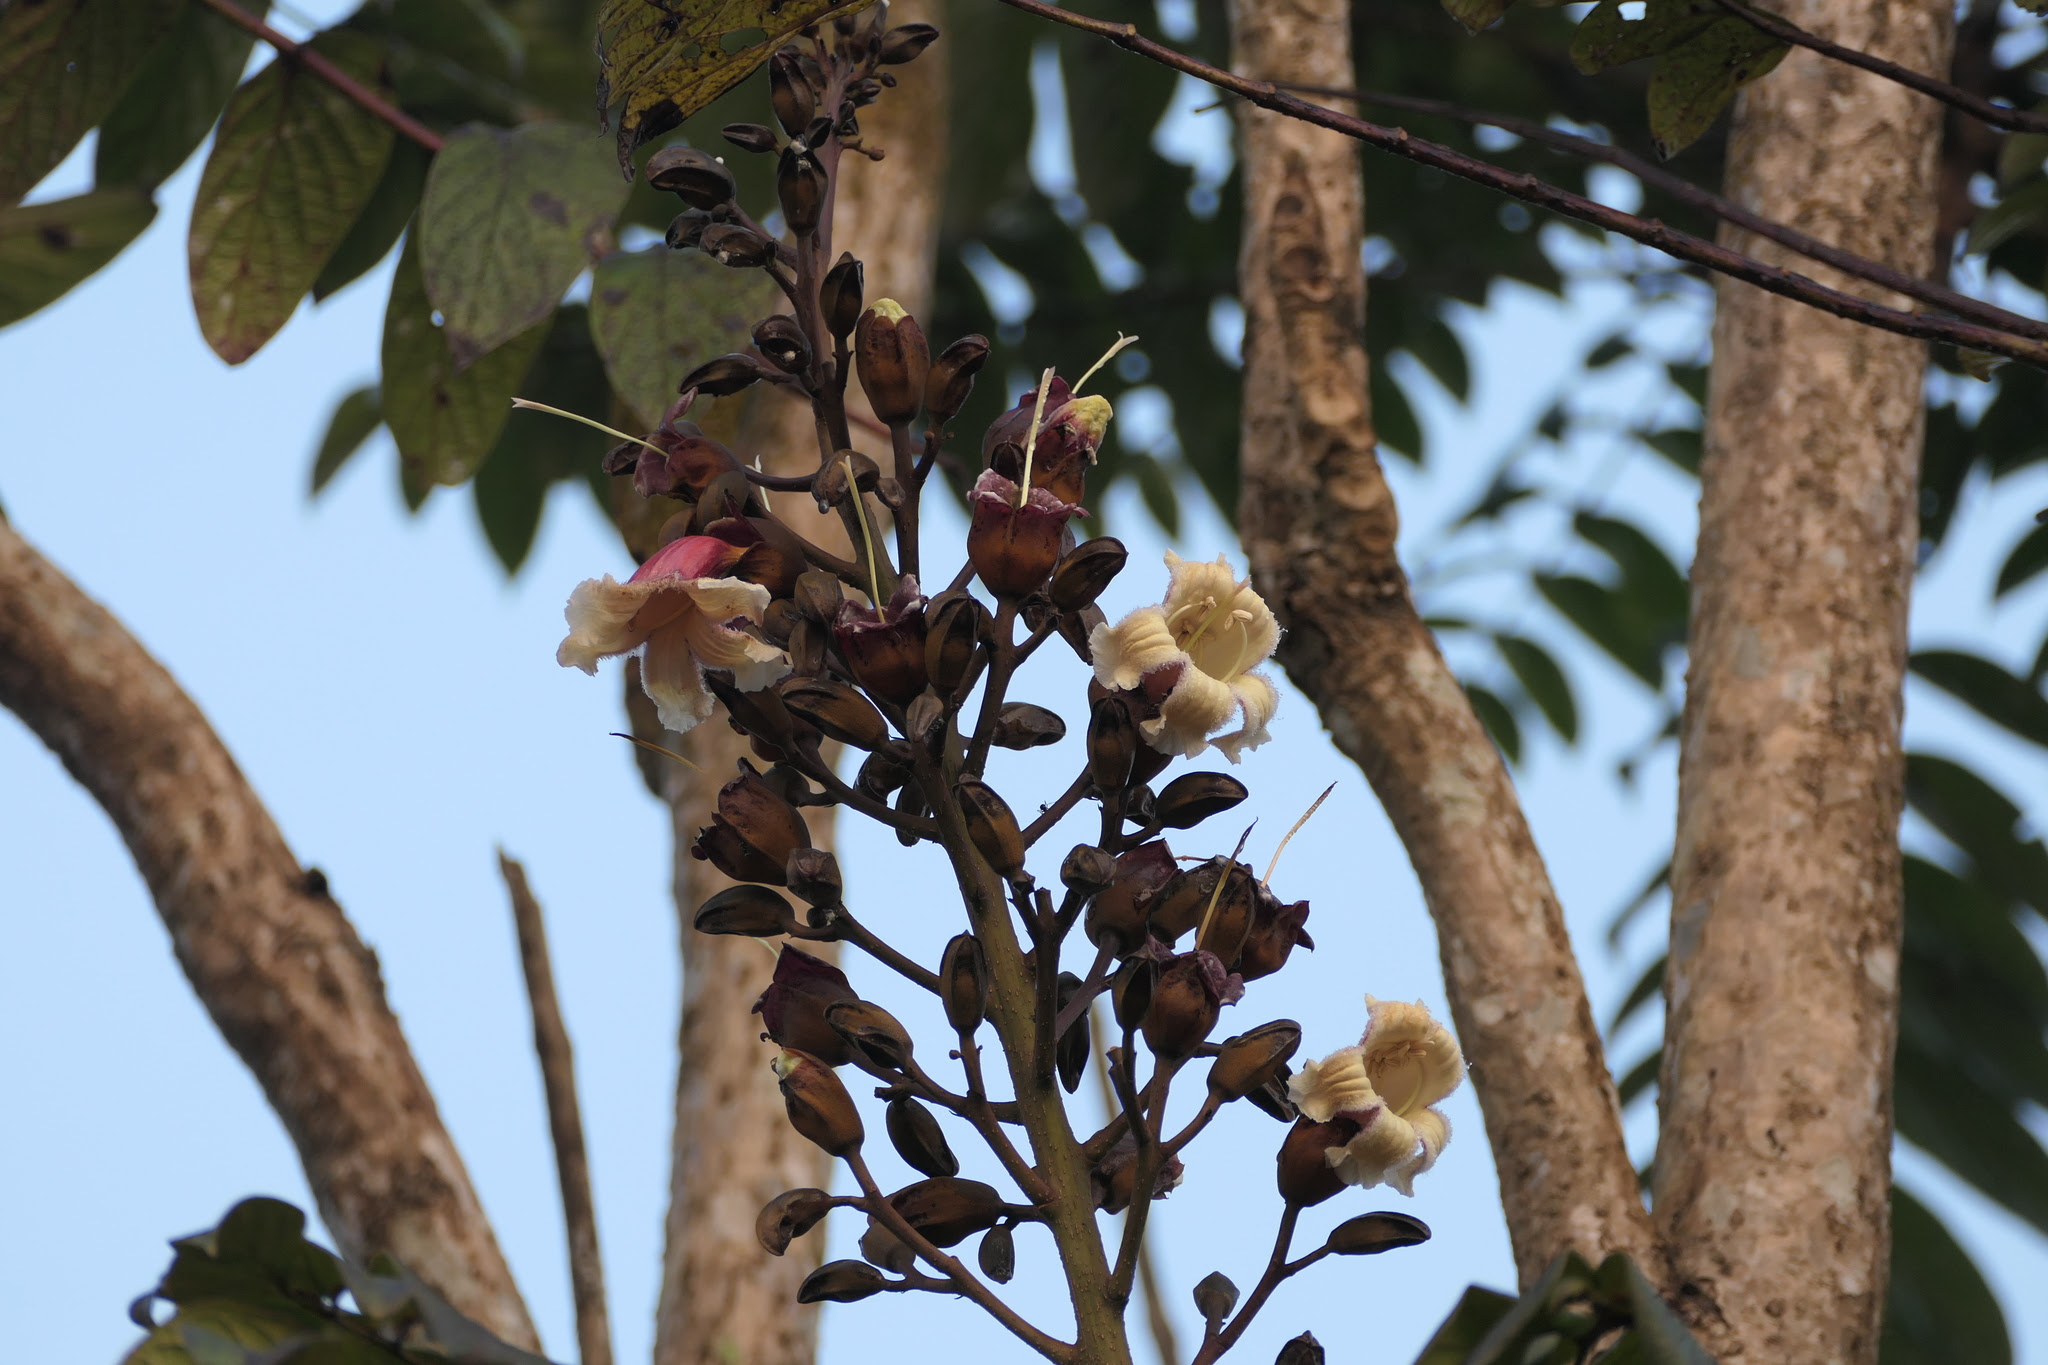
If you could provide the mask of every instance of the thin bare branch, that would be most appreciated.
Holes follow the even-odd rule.
[[[445,139],[365,86],[320,53],[284,35],[229,0],[202,0],[212,11],[273,47],[282,59],[300,64],[353,102],[429,152],[438,153]]]
[[[582,1119],[575,1080],[572,1048],[556,992],[541,907],[532,892],[522,864],[498,850],[498,863],[509,897],[533,1023],[534,1044],[541,1071],[562,1200],[580,1360],[581,1365],[611,1365],[613,1357],[601,1256]]]

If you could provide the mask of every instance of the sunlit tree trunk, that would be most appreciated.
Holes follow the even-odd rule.
[[[1901,708],[1923,419],[1923,346],[1723,281],[1714,333],[1681,755],[1655,1209],[1679,1278],[1682,1304],[1716,1358],[1789,1364],[1875,1361],[1886,1288],[1892,1069],[1900,947]],[[1795,48],[1775,73],[1747,89],[1736,110],[1726,191],[1749,208],[1859,253],[1920,274],[1930,269],[1940,122],[1936,105],[1895,85]],[[1781,8],[1791,21],[1842,43],[1937,74],[1947,66],[1950,8],[1937,0],[1797,0]],[[1767,260],[1784,256],[1770,244],[1728,232],[1723,239]]]

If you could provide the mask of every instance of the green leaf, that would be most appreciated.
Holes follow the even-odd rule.
[[[1684,472],[1697,477],[1703,450],[1703,432],[1694,428],[1667,428],[1642,436],[1644,443]]]
[[[1634,1331],[1642,1346],[1642,1357],[1647,1365],[1716,1365],[1630,1258],[1623,1253],[1613,1253],[1603,1264],[1599,1273],[1603,1282],[1608,1281],[1617,1261],[1626,1278],[1629,1305],[1634,1319]]]
[[[20,320],[49,304],[111,261],[153,221],[158,208],[146,191],[134,188],[116,188],[51,202],[0,209],[0,328]]]
[[[1640,975],[1616,1010],[1608,1026],[1609,1033],[1619,1030],[1640,1009],[1655,1000],[1661,999],[1664,977],[1668,961],[1668,955],[1661,955]]]
[[[2022,841],[2016,833],[2021,811],[2006,797],[1977,774],[1950,760],[1926,754],[1906,755],[1906,794],[1909,805],[1968,855],[1984,882],[2006,897],[2029,904],[2044,917],[2048,917],[2048,851],[2038,839]]]
[[[1499,20],[1512,5],[1513,0],[1441,0],[1444,10],[1470,33],[1477,33],[1491,26]]]
[[[432,155],[408,138],[395,140],[383,173],[368,200],[312,285],[311,293],[316,304],[333,295],[378,265],[397,243],[420,201]]]
[[[550,317],[566,289],[607,244],[612,223],[625,198],[626,187],[611,176],[598,143],[583,130],[564,123],[538,123],[507,130],[471,124],[450,135],[429,172],[419,212],[418,251],[427,296],[444,317],[449,345],[461,368]]]
[[[159,0],[43,0],[0,7],[0,204],[14,204],[67,156],[79,140],[114,108],[152,50],[178,17],[180,5]]]
[[[473,484],[475,509],[488,542],[508,574],[515,574],[528,556],[540,523],[548,489],[556,482],[598,472],[610,439],[582,425],[531,412],[516,412],[506,423]],[[567,411],[602,415],[612,410],[613,400],[603,364],[592,341],[587,312],[581,305],[566,305],[556,313],[539,354],[522,384],[521,395]]]
[[[1688,0],[1658,0],[1646,6],[1643,18],[1631,20],[1622,16],[1622,0],[1603,0],[1578,23],[1570,48],[1571,58],[1581,71],[1589,75],[1644,58],[1659,55],[1697,36],[1713,23],[1720,11],[1711,4],[1695,4]]]
[[[1519,726],[1511,709],[1496,693],[1478,684],[1466,683],[1465,690],[1474,711],[1491,737],[1510,763],[1519,763],[1521,751],[1521,738]]]
[[[101,188],[126,183],[153,189],[177,171],[211,131],[241,79],[253,45],[253,37],[199,3],[182,4],[177,19],[102,124],[95,152],[95,178]]]
[[[2044,1232],[2048,1232],[2048,1152],[2013,1112],[2011,1106],[1970,1077],[1923,1053],[1910,1039],[1902,1039],[1896,1057],[1895,1111],[1898,1132],[1995,1201]]]
[[[1894,1186],[1891,1201],[1892,1232],[1889,1282],[1879,1352],[1879,1365],[1945,1365],[1964,1360],[1973,1365],[2011,1365],[2012,1351],[2001,1306],[1971,1258],[1933,1213],[1903,1189]]]
[[[1908,661],[1911,671],[1971,706],[1981,715],[2033,743],[2048,746],[2048,701],[2036,687],[1986,658],[1959,651],[1937,650],[1915,652]]]
[[[537,325],[459,371],[426,296],[413,239],[409,236],[395,272],[384,324],[382,359],[384,418],[400,450],[402,478],[410,506],[417,507],[434,484],[458,485],[473,476],[489,453],[510,412],[510,404],[548,330]]]
[[[202,334],[229,365],[247,360],[286,323],[378,185],[391,148],[393,130],[297,63],[277,59],[239,89],[227,105],[198,189],[189,240],[192,295]],[[315,37],[309,45],[366,85],[376,86],[381,62],[374,41],[348,30],[330,30]]]
[[[1373,423],[1380,445],[1408,458],[1418,465],[1423,463],[1425,455],[1424,434],[1404,390],[1385,365],[1374,364],[1369,378]]]
[[[2036,526],[2014,547],[2001,568],[1993,593],[1994,599],[1999,598],[2030,581],[2048,567],[2048,523]]]
[[[328,427],[318,448],[311,475],[310,494],[318,495],[342,467],[360,448],[382,423],[381,397],[377,386],[366,386],[350,392],[340,400],[330,417]]]
[[[2048,178],[2033,181],[2006,195],[1996,204],[1979,215],[1969,226],[1967,241],[1968,253],[1974,255],[1988,254],[2004,243],[2023,234],[2037,235],[2048,229]]]
[[[628,403],[644,428],[653,428],[676,397],[678,381],[698,365],[718,355],[746,349],[754,322],[773,310],[779,294],[764,272],[735,273],[697,252],[677,252],[658,244],[645,251],[609,255],[594,267],[588,325],[614,390]],[[768,395],[764,401],[791,401],[779,395]]]
[[[1718,19],[1698,35],[1664,54],[1652,76],[1647,92],[1649,124],[1659,156],[1668,158],[1687,147],[1708,130],[1741,86],[1772,71],[1790,47],[1737,17]]]
[[[1618,1102],[1625,1108],[1660,1079],[1662,1057],[1662,1048],[1661,1044],[1626,1070],[1617,1083]]]
[[[1517,679],[1535,702],[1548,722],[1567,743],[1575,742],[1577,730],[1576,707],[1571,687],[1563,671],[1549,652],[1534,642],[1517,636],[1497,635],[1494,642]]]
[[[597,102],[601,113],[623,100],[618,117],[618,165],[631,180],[633,151],[672,128],[764,64],[775,50],[805,28],[830,15],[850,13],[866,8],[873,0],[704,0],[688,6],[668,7],[651,0],[607,0],[599,16],[597,42],[601,65]]]
[[[1511,1296],[1474,1285],[1468,1287],[1417,1359],[1416,1365],[1464,1365],[1474,1348],[1498,1322],[1514,1308],[1516,1300]]]

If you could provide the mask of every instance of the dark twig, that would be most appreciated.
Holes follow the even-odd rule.
[[[1290,1203],[1285,1206],[1267,1268],[1253,1291],[1223,1331],[1206,1335],[1192,1365],[1208,1365],[1229,1351],[1281,1281],[1320,1257],[1306,1257],[1291,1266],[1286,1257],[1302,1206]]]
[[[1022,832],[1023,845],[1028,849],[1055,825],[1085,796],[1091,785],[1090,777],[1085,767],[1065,792],[1035,818]]]
[[[1190,75],[1265,109],[1334,131],[1371,146],[1648,245],[1666,254],[1843,318],[1902,335],[1997,354],[2048,370],[2048,344],[1965,322],[1916,314],[1886,307],[1828,287],[1795,272],[1767,264],[1653,220],[1611,208],[1525,173],[1518,173],[1433,142],[1289,95],[1272,84],[1240,77],[1139,35],[1135,25],[1106,22],[1067,11],[1041,0],[1001,0],[1005,4],[1049,21],[1097,35],[1142,57]]]
[[[1285,89],[1322,98],[1342,99],[1499,129],[1551,149],[1612,165],[1685,204],[1827,265],[1949,312],[2021,336],[2048,341],[2048,323],[2027,317],[1831,245],[1798,230],[1762,216],[1698,186],[1644,158],[1617,147],[1561,131],[1529,119],[1466,108],[1444,101],[1373,91],[1283,83]]]
[[[1171,1317],[1167,1310],[1162,1284],[1152,1257],[1150,1243],[1141,1240],[1138,1253],[1138,1281],[1145,1300],[1148,1325],[1161,1365],[1178,1365],[1180,1357]],[[1091,1067],[1097,1079],[1099,1093],[1107,1115],[1120,1109],[1104,1050],[1092,1049]],[[1091,1007],[1091,1021],[1097,1037],[1107,1036],[1109,1022],[1102,1012]]]
[[[229,0],[202,0],[212,11],[273,47],[282,59],[299,63],[341,94],[429,152],[437,153],[445,142],[442,137],[366,87],[320,53],[284,35]]]
[[[1768,35],[1795,46],[1803,47],[1842,63],[1873,73],[1959,110],[1991,126],[2009,131],[2048,133],[2048,116],[1997,105],[1975,94],[1905,66],[1833,42],[1806,31],[1777,16],[1751,8],[1737,0],[1715,0],[1723,9]]]
[[[534,1043],[540,1065],[564,1211],[580,1365],[612,1365],[613,1360],[601,1258],[583,1127],[575,1084],[572,1050],[556,994],[541,909],[530,888],[522,865],[498,851],[499,868],[508,891],[516,927],[519,951],[533,1019]]]

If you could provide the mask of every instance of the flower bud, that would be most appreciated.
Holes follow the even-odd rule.
[[[1206,819],[1234,808],[1248,797],[1248,789],[1239,781],[1222,773],[1187,773],[1173,780],[1159,794],[1155,803],[1156,819],[1166,828],[1184,829],[1191,828]]]
[[[825,1021],[852,1050],[878,1067],[896,1071],[905,1071],[912,1056],[913,1044],[904,1026],[885,1010],[870,1002],[857,999],[833,1003],[825,1009]]]
[[[790,738],[793,731],[793,720],[777,691],[770,689],[742,692],[732,683],[732,674],[719,670],[706,670],[704,676],[706,686],[723,706],[741,733],[774,741]]]
[[[934,1177],[914,1183],[891,1195],[888,1201],[909,1224],[937,1247],[952,1247],[969,1236],[994,1226],[1008,1211],[999,1191],[982,1182],[958,1177]]]
[[[1125,565],[1129,554],[1122,542],[1113,537],[1099,537],[1079,544],[1061,558],[1052,572],[1047,594],[1063,612],[1076,612],[1092,605]]]
[[[828,511],[844,502],[848,496],[848,465],[852,465],[854,486],[865,493],[877,491],[880,481],[879,469],[873,459],[857,451],[840,450],[821,469],[813,482],[813,496],[821,513]]]
[[[898,65],[912,61],[940,36],[938,28],[930,24],[920,22],[903,25],[889,30],[883,35],[876,56],[879,65]]]
[[[1098,791],[1108,795],[1120,791],[1129,783],[1139,744],[1137,727],[1124,700],[1120,696],[1112,695],[1097,699],[1092,706],[1087,738],[1090,779]]]
[[[947,1177],[957,1175],[959,1168],[957,1157],[952,1153],[937,1119],[917,1100],[904,1096],[891,1101],[886,1109],[886,1128],[892,1144],[898,1153],[911,1167],[928,1176]]]
[[[1332,1252],[1339,1255],[1369,1255],[1420,1244],[1429,1240],[1433,1233],[1421,1220],[1401,1213],[1382,1211],[1354,1217],[1337,1226],[1328,1237],[1327,1244]]]
[[[842,902],[843,883],[836,856],[828,850],[807,847],[795,850],[790,854],[785,867],[785,881],[790,890],[809,905],[816,907],[835,907]]]
[[[906,760],[887,750],[879,750],[869,755],[863,763],[856,777],[856,785],[859,790],[879,800],[885,800],[913,777],[913,769]]]
[[[1083,928],[1090,940],[1099,947],[1107,945],[1119,954],[1130,953],[1146,942],[1149,911],[1154,897],[1175,875],[1175,861],[1165,840],[1153,840],[1115,858],[1109,885],[1088,905]]]
[[[838,261],[825,275],[820,286],[820,311],[833,337],[843,340],[854,330],[862,314],[864,289],[864,264],[849,252],[842,254]]]
[[[1115,1017],[1119,1027],[1128,1030],[1141,1027],[1149,1011],[1159,976],[1159,964],[1148,956],[1137,954],[1125,961],[1112,982],[1112,999]]]
[[[732,200],[735,192],[734,180],[730,171],[720,160],[701,150],[689,147],[670,147],[656,153],[646,164],[646,178],[651,188],[676,195],[692,207],[708,211]]]
[[[846,684],[823,678],[799,678],[781,684],[779,691],[783,703],[792,714],[810,723],[827,737],[871,751],[886,743],[889,737],[887,724],[871,702]]]
[[[695,391],[705,396],[721,397],[742,391],[764,377],[767,370],[758,359],[742,353],[734,353],[716,357],[696,367],[679,383],[678,392]]]
[[[755,346],[777,369],[787,374],[800,374],[809,366],[812,354],[808,339],[795,318],[785,314],[775,314],[759,322],[752,331],[752,339]]]
[[[833,639],[855,680],[870,693],[896,705],[906,705],[925,690],[928,680],[925,667],[927,629],[924,600],[919,594],[915,575],[903,575],[896,592],[881,611],[860,607],[849,601],[841,604],[833,629]]]
[[[929,420],[934,427],[942,426],[960,412],[971,394],[975,377],[985,364],[991,349],[987,338],[978,334],[971,334],[948,345],[933,361],[928,373],[925,392],[925,406]]]
[[[836,576],[824,570],[811,569],[799,576],[793,594],[797,606],[805,617],[822,625],[830,625],[836,617],[839,606],[844,600],[842,585]]]
[[[1134,1136],[1127,1132],[1100,1158],[1090,1173],[1090,1183],[1098,1208],[1111,1213],[1118,1213],[1129,1207],[1136,1190],[1137,1161]],[[1158,1168],[1150,1196],[1154,1200],[1166,1197],[1184,1179],[1185,1167],[1179,1156],[1168,1156]]]
[[[1102,848],[1086,844],[1077,844],[1063,861],[1060,872],[1061,881],[1067,888],[1080,894],[1093,895],[1103,890],[1113,883],[1116,873],[1116,860]]]
[[[1227,960],[1233,957],[1249,930],[1253,914],[1255,880],[1249,866],[1219,856],[1177,873],[1159,892],[1151,906],[1150,928],[1153,934],[1169,944],[1208,921],[1206,941],[1197,944]],[[1225,882],[1219,894],[1218,881]]]
[[[978,1263],[984,1274],[995,1283],[1006,1284],[1013,1278],[1015,1267],[1014,1240],[1010,1225],[999,1224],[984,1235],[978,1247]]]
[[[1061,502],[1077,504],[1082,501],[1086,478],[1113,412],[1108,401],[1098,396],[1075,397],[1064,379],[1054,377],[1047,394],[1032,455],[1031,486],[1045,489]],[[984,435],[984,463],[1014,479],[1021,477],[1022,451],[1038,406],[1036,389],[1022,395],[1017,405],[998,418]],[[1014,446],[1017,469],[1014,473],[994,459],[1002,445]]]
[[[857,1244],[865,1260],[875,1266],[900,1274],[906,1274],[914,1268],[917,1255],[887,1227],[870,1215],[867,1228]]]
[[[1011,702],[999,709],[991,741],[998,747],[1019,751],[1058,743],[1066,734],[1065,723],[1058,715],[1043,707],[1023,702]]]
[[[751,765],[743,763],[741,775],[720,789],[713,823],[700,831],[692,850],[695,857],[708,861],[735,880],[784,885],[786,864],[792,851],[810,846],[810,834],[802,815],[766,783]]]
[[[821,220],[830,185],[829,177],[815,155],[808,151],[801,151],[793,144],[784,148],[779,159],[776,184],[778,199],[790,231],[800,239],[812,235]]]
[[[929,349],[919,324],[892,299],[880,299],[860,316],[855,338],[854,353],[860,383],[878,419],[888,423],[908,422],[916,416],[922,401],[930,367]]]
[[[929,683],[943,695],[955,691],[970,674],[977,650],[993,628],[986,608],[970,594],[961,591],[944,593],[927,605],[926,669]]]
[[[1332,1149],[1341,1149],[1359,1132],[1359,1124],[1339,1114],[1327,1123],[1317,1123],[1305,1118],[1298,1119],[1285,1138],[1276,1158],[1278,1191],[1287,1203],[1307,1208],[1322,1203],[1344,1189],[1344,1183],[1330,1164],[1326,1154]]]
[[[941,996],[949,1022],[955,1031],[963,1037],[971,1036],[979,1027],[985,1016],[988,987],[988,970],[982,946],[974,935],[965,932],[950,939],[944,952],[939,975]]]
[[[781,895],[763,886],[744,884],[721,891],[705,901],[693,919],[696,931],[711,934],[731,934],[765,938],[789,933],[796,925],[794,910]]]
[[[1193,1298],[1198,1311],[1213,1333],[1217,1329],[1238,1301],[1239,1291],[1234,1283],[1220,1272],[1211,1272],[1194,1286]]]
[[[774,1059],[771,1066],[778,1078],[789,1120],[798,1133],[833,1156],[844,1156],[860,1148],[865,1132],[853,1100],[834,1072],[818,1058],[785,1048]]]
[[[1180,955],[1163,965],[1142,1027],[1146,1041],[1155,1055],[1165,1060],[1190,1056],[1214,1028],[1222,1005],[1242,997],[1242,981],[1229,975],[1214,954],[1198,951]]]
[[[781,1045],[820,1059],[828,1066],[839,1066],[851,1059],[850,1049],[841,1034],[826,1020],[826,1012],[832,1005],[858,1000],[843,972],[831,963],[785,944],[778,952],[773,978],[751,1010],[760,1015],[768,1038]]]
[[[780,647],[787,647],[792,629],[802,619],[793,601],[778,598],[772,600],[763,612],[762,633],[773,643]]]
[[[1090,1039],[1090,1017],[1085,1008],[1055,1042],[1055,1067],[1061,1086],[1070,1094],[1075,1092],[1087,1063]],[[1061,971],[1057,977],[1055,999],[1057,1009],[1063,1013],[1084,984],[1073,972]]]
[[[857,1302],[889,1289],[891,1283],[875,1268],[861,1261],[848,1259],[824,1264],[807,1276],[798,1289],[796,1298],[799,1305],[827,1301],[845,1303]]]
[[[1257,888],[1252,924],[1231,966],[1248,981],[1262,978],[1280,971],[1295,946],[1313,949],[1314,942],[1303,926],[1309,913],[1309,902],[1282,903],[1269,889],[1262,885]]]
[[[1237,1100],[1266,1085],[1285,1065],[1298,1049],[1301,1039],[1301,1026],[1290,1020],[1278,1020],[1227,1040],[1221,1047],[1208,1075],[1208,1085],[1211,1092],[1225,1102]]]
[[[757,1240],[771,1255],[782,1256],[792,1240],[805,1234],[820,1222],[833,1207],[832,1198],[825,1190],[806,1187],[784,1192],[767,1203],[757,1216],[756,1229]]]
[[[1060,557],[1063,535],[1067,522],[1084,509],[1060,501],[1044,489],[1034,489],[1021,505],[1019,485],[993,470],[984,470],[969,494],[970,518],[967,554],[984,584],[1000,597],[1021,597],[1043,586]]]
[[[712,223],[706,227],[699,239],[699,248],[721,264],[738,269],[759,268],[764,266],[774,257],[774,245],[768,239],[748,228],[732,223]]]
[[[955,791],[969,836],[982,856],[997,873],[1011,881],[1023,876],[1025,849],[1014,813],[999,794],[975,777],[964,776],[955,784]]]
[[[1284,1344],[1274,1365],[1325,1365],[1325,1350],[1311,1333],[1306,1332]]]
[[[794,138],[807,127],[815,115],[817,104],[816,90],[806,77],[797,51],[792,45],[776,52],[769,61],[771,101],[777,120],[786,134]]]
[[[791,673],[794,678],[811,679],[818,677],[825,669],[828,635],[825,629],[812,621],[799,617],[793,625],[790,637],[785,646],[790,657]]]
[[[774,131],[764,125],[742,122],[725,125],[721,132],[728,142],[743,150],[758,153],[775,152],[779,143]]]
[[[671,221],[664,233],[665,244],[672,250],[691,250],[700,248],[703,233],[714,221],[706,211],[697,209],[687,209]]]

